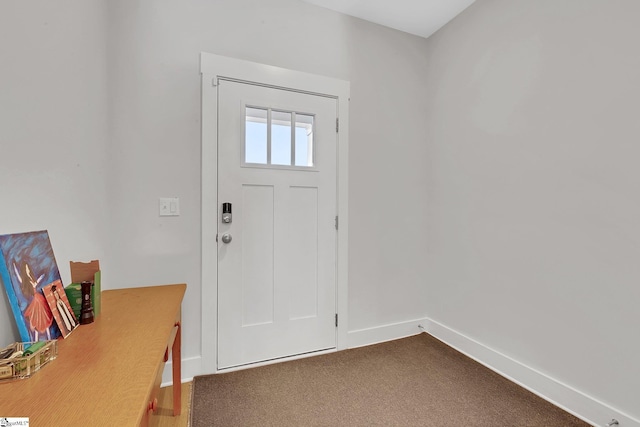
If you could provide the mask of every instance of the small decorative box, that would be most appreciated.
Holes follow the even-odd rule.
[[[57,341],[53,340],[51,341],[27,342],[20,342],[14,343],[0,350],[0,382],[26,378],[28,378],[44,366],[57,357]]]

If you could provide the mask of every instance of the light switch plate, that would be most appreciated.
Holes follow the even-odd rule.
[[[171,198],[161,197],[159,200],[159,216],[179,216],[180,214],[179,198],[175,197]]]

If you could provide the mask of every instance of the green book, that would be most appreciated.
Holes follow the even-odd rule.
[[[80,317],[82,300],[81,285],[76,283],[73,283],[65,287],[65,291],[75,317],[79,322]]]

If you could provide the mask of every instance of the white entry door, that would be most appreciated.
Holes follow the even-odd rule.
[[[220,80],[218,86],[218,328],[218,369],[222,369],[305,353],[336,348],[336,190],[337,100],[333,98],[228,80]],[[231,222],[224,222],[228,216],[223,213],[223,203],[229,203]]]

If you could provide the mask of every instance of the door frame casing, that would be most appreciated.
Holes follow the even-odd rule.
[[[339,220],[336,251],[336,309],[339,320],[337,329],[336,350],[347,349],[348,271],[348,142],[349,126],[348,117],[350,90],[350,82],[342,80],[208,53],[200,52],[201,88],[201,165],[202,169],[201,182],[201,334],[201,374],[218,372],[217,363],[217,275],[218,259],[216,237],[218,225],[217,169],[218,135],[217,123],[218,111],[217,83],[219,78],[224,78],[333,97],[337,100],[339,131],[337,135],[337,213]]]

